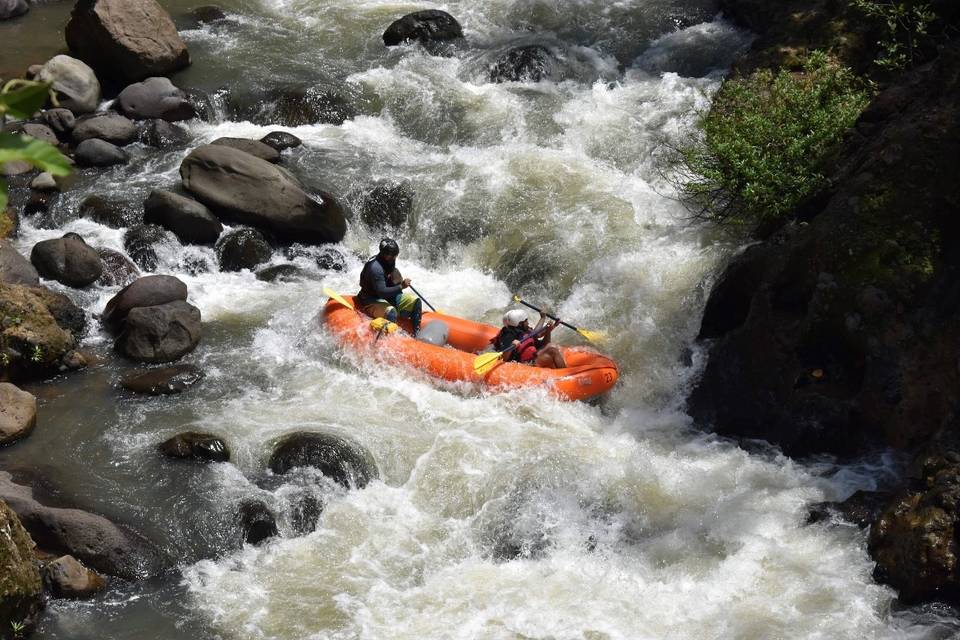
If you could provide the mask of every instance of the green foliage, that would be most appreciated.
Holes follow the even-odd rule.
[[[69,161],[53,146],[48,143],[23,135],[0,133],[0,165],[13,161],[25,161],[38,168],[54,175],[68,175],[72,169]],[[12,80],[5,85],[0,93],[0,125],[8,115],[21,119],[30,117],[44,105],[50,93],[50,85],[22,80]],[[5,182],[0,179],[0,212],[5,212],[7,204],[7,187]]]
[[[749,225],[756,225],[766,220],[781,218],[823,186],[823,162],[868,103],[871,90],[848,69],[833,62],[824,54],[815,51],[805,64],[803,73],[757,71],[747,77],[727,80],[715,96],[710,110],[700,117],[694,139],[675,150],[672,166],[681,197],[696,215],[720,222]]]
[[[916,4],[895,0],[852,0],[852,4],[866,16],[881,23],[884,29],[884,36],[877,44],[882,48],[875,63],[884,69],[897,70],[912,66],[917,62],[918,47],[928,34],[928,29],[937,17],[928,4]]]

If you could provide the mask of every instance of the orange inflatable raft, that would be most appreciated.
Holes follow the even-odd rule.
[[[450,381],[477,382],[494,387],[546,387],[562,399],[585,400],[596,397],[610,390],[619,378],[618,368],[612,360],[592,350],[574,347],[561,347],[568,368],[550,369],[510,362],[501,363],[482,377],[474,372],[473,363],[478,353],[487,348],[499,328],[440,313],[424,312],[422,322],[423,330],[432,322],[441,321],[448,326],[447,346],[439,346],[414,339],[407,332],[381,333],[371,326],[371,318],[331,299],[324,306],[323,321],[342,345],[373,355],[387,363],[409,365],[425,371],[433,376]],[[353,296],[343,296],[352,305],[356,305]],[[401,319],[401,326],[409,331],[410,325]]]

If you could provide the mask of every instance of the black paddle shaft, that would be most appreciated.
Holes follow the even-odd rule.
[[[414,288],[412,284],[409,286],[412,291],[432,310],[430,311],[436,312],[436,309]]]
[[[529,303],[522,299],[518,299],[519,303],[532,309],[533,310],[543,314],[547,317],[557,322],[562,325],[579,332],[578,328],[566,322],[561,320],[556,316],[545,312],[539,308],[534,305]]]

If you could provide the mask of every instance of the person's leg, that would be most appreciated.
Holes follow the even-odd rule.
[[[422,315],[422,301],[417,297],[408,293],[402,293],[396,299],[395,304],[400,316],[411,320],[413,331],[415,337],[419,332]]]
[[[536,365],[539,367],[560,369],[567,367],[562,353],[559,348],[552,344],[546,346],[539,351],[537,355]]]
[[[360,311],[372,318],[385,318],[395,323],[397,319],[397,309],[384,300],[379,300],[368,304],[360,306]]]

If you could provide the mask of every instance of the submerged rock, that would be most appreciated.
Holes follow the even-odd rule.
[[[529,45],[513,48],[500,56],[489,69],[490,82],[538,82],[550,76],[551,65],[555,62],[553,55],[547,47],[540,45]]]
[[[411,188],[406,182],[382,181],[375,185],[364,197],[360,209],[360,217],[364,223],[373,228],[399,228],[405,224],[413,210],[413,193]]]
[[[100,224],[116,229],[134,226],[142,222],[142,216],[125,202],[98,195],[92,195],[85,198],[80,204],[78,211],[80,217],[90,219]]]
[[[102,274],[103,268],[99,255],[95,249],[86,244],[82,237],[73,233],[69,233],[58,239],[52,239],[39,242],[31,250],[31,262],[42,277],[55,280],[72,287],[84,287],[95,282]]]
[[[210,434],[194,432],[185,432],[177,435],[165,441],[159,445],[159,450],[164,456],[181,459],[191,459],[206,462],[228,462],[230,458],[230,451],[223,439]]]
[[[12,384],[0,381],[0,446],[8,445],[29,435],[36,426],[37,404],[36,398],[31,394],[21,390]]]
[[[197,366],[186,364],[147,370],[143,372],[127,375],[121,381],[121,385],[126,389],[133,392],[150,395],[172,395],[182,393],[199,382],[205,377],[203,373]]]
[[[302,142],[298,137],[290,133],[282,131],[275,131],[269,133],[263,137],[260,141],[279,151],[301,146]]]
[[[242,533],[242,538],[245,543],[255,545],[278,535],[278,530],[275,517],[266,504],[259,500],[247,500],[240,504],[238,512],[238,518]]]
[[[318,469],[323,475],[348,488],[361,488],[367,485],[369,481],[378,477],[376,466],[370,454],[359,445],[337,435],[311,432],[297,432],[284,437],[275,446],[269,461],[270,470],[276,474],[284,474],[296,467],[310,467]]]
[[[43,607],[42,581],[34,559],[34,544],[15,512],[0,498],[0,531],[5,532],[0,538],[0,566],[4,570],[0,574],[0,624],[4,630],[13,629],[12,625],[23,625],[25,633],[32,629],[36,617]]]
[[[170,146],[185,145],[190,139],[190,135],[186,130],[179,126],[162,119],[150,119],[144,126],[141,132],[141,142],[146,145],[157,148],[165,148]]]
[[[140,362],[161,363],[175,361],[193,350],[201,339],[201,315],[199,309],[182,300],[178,300],[160,305],[145,307],[137,307],[130,310],[124,321],[122,330],[115,343],[115,349],[126,357]]]
[[[71,51],[106,75],[121,82],[134,82],[150,77],[170,74],[190,64],[190,58],[186,45],[180,37],[170,16],[155,0],[78,0],[65,30],[66,41]]]
[[[256,276],[258,280],[270,282],[288,282],[302,279],[307,274],[299,267],[292,264],[281,264],[264,268],[256,272]]]
[[[393,22],[383,34],[384,44],[389,47],[415,41],[425,45],[434,45],[440,43],[449,43],[463,38],[462,28],[455,18],[446,12],[438,10],[423,10],[408,14]]]
[[[145,219],[148,223],[158,224],[171,231],[185,244],[213,244],[223,231],[222,225],[206,206],[190,198],[169,191],[153,190],[144,203]]]
[[[136,265],[123,254],[117,251],[106,248],[98,248],[98,252],[104,267],[104,271],[97,283],[102,286],[113,286],[120,285],[125,286],[130,284],[140,276],[140,272]]]
[[[157,268],[159,261],[154,245],[164,242],[168,239],[167,233],[164,228],[154,224],[140,224],[128,229],[123,235],[124,248],[133,261],[144,271],[152,271]]]
[[[239,271],[245,269],[253,269],[258,265],[269,261],[272,256],[272,248],[262,234],[254,229],[245,228],[232,231],[224,236],[216,245],[216,252],[221,271]]]
[[[891,493],[887,491],[865,491],[861,490],[856,492],[846,500],[841,502],[826,502],[814,504],[810,508],[807,523],[814,523],[838,518],[862,528],[870,526],[887,506],[891,498]]]
[[[252,95],[232,95],[228,103],[228,109],[234,119],[249,120],[254,123],[265,126],[282,126],[293,127],[317,124],[332,124],[339,125],[357,116],[358,110],[355,104],[355,97],[338,88],[309,86],[293,86],[272,89],[264,93],[256,93]]]
[[[57,55],[42,66],[37,79],[42,82],[51,83],[60,105],[74,114],[93,113],[99,105],[101,94],[101,86],[93,69],[80,60],[66,55]],[[71,128],[69,117],[61,112],[56,115],[64,129]]]
[[[150,275],[138,279],[120,291],[107,303],[101,316],[102,320],[107,327],[113,330],[117,330],[132,309],[139,307],[149,307],[160,305],[179,300],[186,301],[188,293],[186,285],[176,277],[167,275]]]
[[[43,579],[52,595],[58,598],[83,599],[93,596],[106,588],[107,584],[105,579],[94,571],[86,567],[71,555],[65,555],[45,564],[43,568]]]

